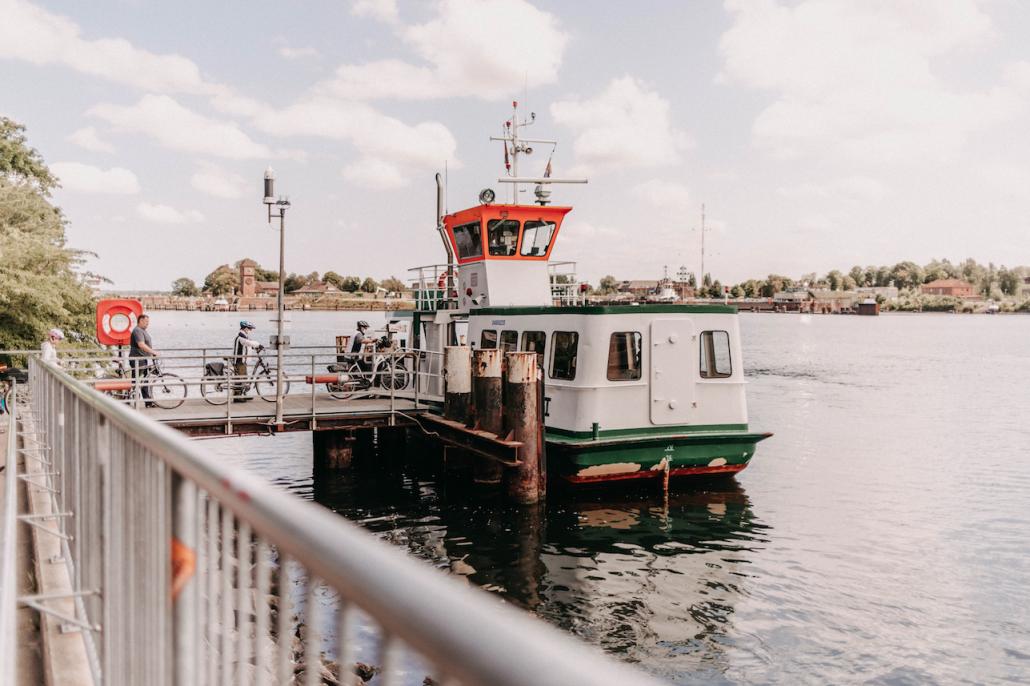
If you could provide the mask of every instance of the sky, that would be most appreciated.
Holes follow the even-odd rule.
[[[278,192],[288,195],[286,270],[405,278],[410,267],[446,261],[434,224],[434,173],[447,169],[449,211],[474,205],[480,189],[491,187],[504,199],[502,144],[489,140],[511,116],[512,101],[537,118],[525,135],[556,140],[554,176],[588,176],[587,186],[554,186],[553,202],[572,205],[553,258],[577,261],[580,277],[659,278],[664,268],[700,271],[701,205],[706,207],[705,269],[726,283],[776,273],[791,275],[862,265],[965,257],[1012,266],[1030,261],[1030,4],[1013,0],[793,0],[594,2],[508,0],[300,0],[292,3],[95,0],[87,3],[0,0],[0,113],[19,121],[62,183],[54,198],[67,214],[69,244],[99,255],[89,266],[123,290],[167,289],[181,275],[200,281],[214,267],[250,256],[269,268],[278,263],[278,237],[260,200],[264,168],[275,168]],[[550,149],[541,145],[523,161],[523,174],[542,174]]]

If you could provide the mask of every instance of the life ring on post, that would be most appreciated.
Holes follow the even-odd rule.
[[[98,302],[96,308],[96,330],[98,342],[103,345],[125,345],[130,343],[131,333],[143,311],[143,307],[141,301],[130,299],[106,299]]]

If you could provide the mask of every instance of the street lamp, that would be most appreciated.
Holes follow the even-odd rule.
[[[269,166],[264,173],[264,197],[263,202],[268,208],[268,223],[271,224],[273,216],[272,206],[278,207],[278,215],[280,222],[280,237],[277,312],[277,334],[271,338],[271,344],[275,347],[277,363],[276,374],[276,415],[275,422],[278,427],[283,426],[283,360],[284,350],[289,344],[289,338],[283,336],[284,314],[284,281],[285,277],[284,258],[285,214],[290,205],[289,200],[281,197],[277,199],[274,194],[274,170]]]

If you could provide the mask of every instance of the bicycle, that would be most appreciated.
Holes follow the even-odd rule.
[[[151,402],[161,409],[176,409],[184,403],[187,395],[186,383],[176,374],[162,371],[160,364],[156,358],[148,358],[147,362],[146,373],[139,376],[139,384],[149,387],[152,398],[146,402]],[[137,386],[134,382],[127,390],[118,390],[102,391],[116,399],[127,401],[134,400]],[[104,378],[115,380],[133,379],[131,373],[127,373],[122,364],[115,363],[112,375]]]
[[[327,368],[330,372],[341,373],[341,383],[326,383],[327,390],[332,397],[343,400],[351,398],[356,394],[370,389],[376,386],[389,390],[404,390],[411,382],[411,373],[408,369],[405,359],[408,355],[398,356],[389,352],[384,354],[377,351],[372,353],[372,361],[371,368],[367,370],[361,366],[358,360],[360,353],[354,353],[347,355],[344,363],[330,364]]]
[[[216,362],[205,364],[205,373],[201,382],[201,394],[207,403],[214,405],[222,405],[227,402],[230,392],[236,397],[240,397],[254,387],[261,398],[268,402],[276,402],[276,368],[269,366],[264,360],[260,348],[256,355],[256,362],[245,378],[233,378],[233,357],[224,357],[222,362]],[[283,396],[288,395],[290,384],[284,373],[283,386]]]

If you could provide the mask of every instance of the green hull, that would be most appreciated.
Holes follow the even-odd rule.
[[[757,444],[772,434],[748,432],[745,425],[730,426],[672,427],[660,429],[599,432],[596,438],[590,434],[575,433],[548,428],[546,435],[549,466],[558,476],[575,483],[580,483],[654,477],[663,477],[666,471],[672,476],[730,474],[744,469],[754,454]]]

